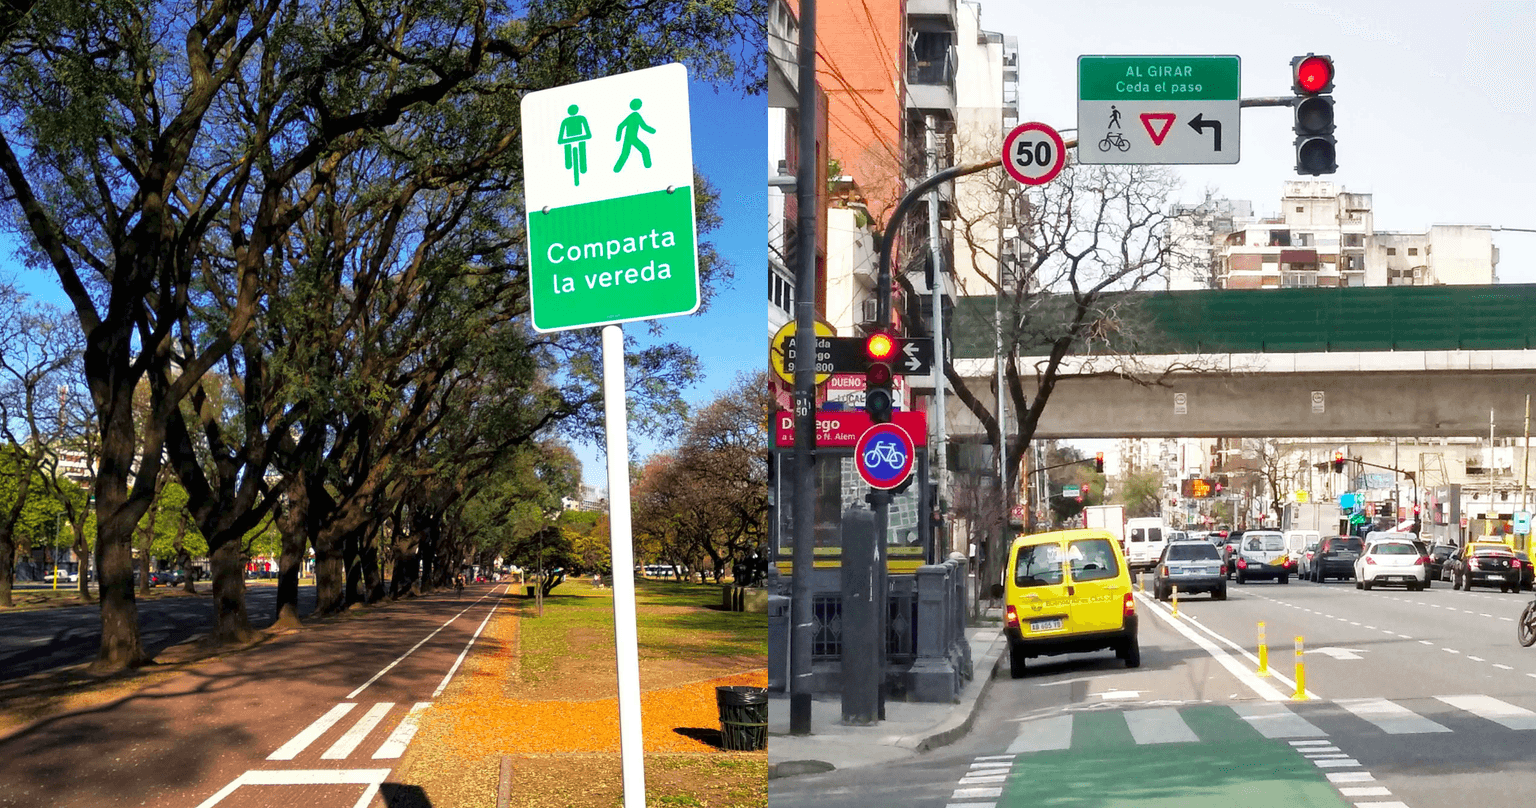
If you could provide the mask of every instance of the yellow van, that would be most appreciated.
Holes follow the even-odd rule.
[[[1103,529],[1079,529],[1018,536],[1011,545],[1004,575],[1005,583],[993,584],[993,596],[1005,599],[1005,633],[1009,641],[1011,676],[1019,679],[1026,674],[1027,658],[1110,649],[1131,668],[1140,666],[1136,613],[1128,565],[1115,535]]]

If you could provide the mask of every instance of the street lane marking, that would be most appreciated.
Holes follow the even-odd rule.
[[[1418,641],[1422,644],[1427,645],[1433,645],[1432,641],[1424,640],[1423,640]]]
[[[1458,696],[1436,696],[1438,700],[1513,730],[1521,730],[1536,729],[1536,712],[1484,695],[1462,695]]]
[[[498,600],[475,631],[441,682],[434,691],[432,695],[434,699],[442,694],[493,614],[499,605],[501,600]]]
[[[1322,768],[1356,767],[1362,765],[1356,760],[1349,757],[1344,759],[1336,759],[1314,760],[1313,762],[1317,767]]]
[[[1267,738],[1275,739],[1326,736],[1327,734],[1303,718],[1291,711],[1284,703],[1239,703],[1230,706],[1240,717]],[[1316,741],[1311,743],[1327,745],[1329,741]],[[1291,742],[1299,746],[1306,742]]]
[[[1338,789],[1343,796],[1350,797],[1381,796],[1391,796],[1390,790],[1384,787],[1378,786],[1369,786],[1365,787],[1342,787]]]
[[[1449,648],[1441,647],[1443,651],[1454,654],[1458,654],[1462,653],[1457,650]]]
[[[483,600],[495,593],[495,589],[480,598],[440,626],[399,657],[387,665],[366,682],[348,695],[348,699],[356,698],[360,693],[413,653],[434,636],[464,614],[471,610]]]
[[[1480,616],[1487,618],[1492,617],[1492,615],[1485,613],[1479,613]]]
[[[1475,656],[1469,655],[1466,657],[1470,660],[1480,662],[1487,661],[1482,658]]]
[[[1305,755],[1320,755],[1326,753],[1336,753],[1340,751],[1338,747],[1324,742],[1327,745],[1319,746],[1300,746],[1296,747],[1298,751]]]
[[[1358,808],[1409,808],[1406,804],[1400,801],[1372,801],[1370,802],[1359,802],[1353,804]]]
[[[320,770],[252,770],[245,772],[196,808],[211,808],[243,785],[366,785],[364,791],[353,808],[367,808],[378,794],[380,786],[390,773],[391,769],[373,769],[339,770],[324,769]]]
[[[1493,663],[1494,667],[1505,670],[1512,670],[1513,667],[1497,663]]]
[[[1334,703],[1360,718],[1373,724],[1389,734],[1417,734],[1437,732],[1450,732],[1450,729],[1421,716],[1405,707],[1383,698],[1364,698],[1362,699],[1337,699]]]
[[[1334,742],[1326,740],[1293,740],[1288,743],[1294,747],[1309,747],[1328,746]]]
[[[417,702],[408,712],[404,718],[387,739],[372,756],[373,759],[388,759],[400,757],[417,731],[422,712],[430,706],[430,702]]]
[[[950,799],[987,798],[1000,798],[1002,793],[1002,789],[997,787],[972,787],[970,788],[959,788],[954,791]]]
[[[268,756],[267,760],[291,760],[338,722],[357,705],[352,702],[336,704],[331,710],[316,720],[285,744]]]
[[[1074,715],[1068,714],[1021,722],[1019,729],[1019,733],[1006,750],[1010,755],[1025,752],[1049,751],[1067,749],[1071,746]]]
[[[344,759],[353,752],[383,719],[390,709],[395,705],[391,701],[376,704],[329,748],[321,755],[322,759],[336,760]]]
[[[1376,779],[1370,772],[1334,772],[1326,775],[1330,782],[1336,783],[1347,782],[1372,782]]]
[[[969,785],[976,785],[1005,782],[1008,776],[1005,772],[1002,774],[989,774],[981,775],[969,774],[961,777],[957,784],[962,786]]]
[[[1252,671],[1240,664],[1227,652],[1189,629],[1190,625],[1220,641],[1257,664],[1257,658],[1237,644],[1199,623],[1190,623],[1174,618],[1158,604],[1144,595],[1137,595],[1137,599],[1150,611],[1207,652],[1220,664],[1262,698],[1268,701],[1285,702],[1290,698],[1257,677]],[[1294,689],[1294,682],[1272,670],[1272,678]],[[1316,694],[1308,690],[1309,698],[1317,698]]]
[[[980,756],[973,759],[976,761],[1012,761],[1017,756],[1009,754],[1010,755],[1002,755]]]
[[[964,803],[948,803],[945,808],[996,808],[996,802],[966,802]]]
[[[1144,744],[1188,743],[1199,742],[1199,738],[1182,719],[1175,708],[1157,708],[1153,709],[1126,711],[1124,717],[1135,742],[1139,745]]]

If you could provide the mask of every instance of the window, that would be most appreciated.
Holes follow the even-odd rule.
[[[1396,256],[1396,248],[1388,247],[1386,250],[1386,254],[1390,256]]]
[[[1165,559],[1182,561],[1195,560],[1221,560],[1215,546],[1201,542],[1190,542],[1170,545]]]
[[[776,272],[770,271],[769,276],[769,291],[770,301],[778,308],[787,312],[791,310],[794,302],[793,296],[794,284]]]
[[[1301,206],[1297,206],[1295,209],[1296,214],[1297,213],[1303,213],[1305,208]]]
[[[1117,561],[1109,541],[1104,539],[1089,539],[1071,542],[1068,553],[1071,564],[1073,580],[1078,582],[1096,580],[1112,579],[1118,576],[1119,572]]]
[[[1417,555],[1418,553],[1412,545],[1403,543],[1383,543],[1374,546],[1374,554],[1383,555]]]
[[[1062,584],[1063,572],[1060,545],[1053,543],[1049,543],[1024,547],[1020,549],[1016,561],[1014,576],[1015,585],[1019,587],[1030,587]]]
[[[1418,255],[1418,249],[1409,247],[1408,250],[1408,255],[1413,256]]]

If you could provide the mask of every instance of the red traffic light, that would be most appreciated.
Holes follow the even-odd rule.
[[[1330,57],[1324,56],[1309,55],[1294,62],[1294,89],[1298,92],[1313,94],[1331,92],[1334,73],[1333,63]]]
[[[1102,474],[1104,470],[1104,452],[1097,452],[1095,458],[1095,471]]]
[[[868,336],[865,345],[866,355],[872,361],[880,362],[889,361],[894,355],[896,351],[896,341],[894,337],[884,332],[878,332]]]

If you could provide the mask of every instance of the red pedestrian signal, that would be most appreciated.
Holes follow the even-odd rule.
[[[1097,473],[1104,473],[1104,452],[1097,452],[1095,458],[1095,469]]]

